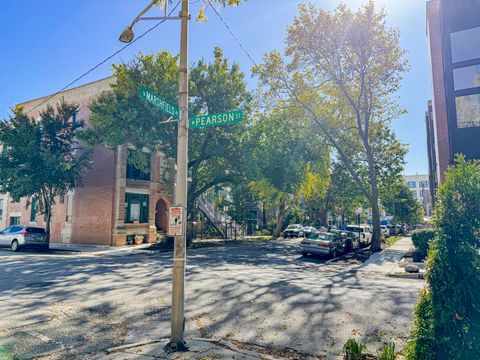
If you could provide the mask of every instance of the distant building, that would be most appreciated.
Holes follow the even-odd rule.
[[[431,216],[433,209],[432,203],[432,199],[429,187],[429,175],[423,175],[415,174],[417,175],[404,175],[403,177],[406,185],[411,191],[413,195],[422,205],[424,210],[425,216]]]
[[[468,159],[480,159],[480,15],[480,0],[431,0],[426,3],[427,11],[427,35],[429,44],[433,91],[433,100],[429,104],[426,118],[429,159],[429,173],[433,189],[444,182],[446,169],[454,160],[456,154],[463,154]]]
[[[82,184],[70,191],[67,196],[57,199],[53,211],[51,231],[51,242],[69,244],[106,245],[123,245],[132,240],[136,234],[144,236],[145,241],[155,242],[157,232],[167,232],[168,219],[167,212],[173,198],[173,171],[167,171],[169,161],[161,154],[152,154],[150,161],[150,169],[144,173],[127,162],[130,151],[126,144],[113,149],[99,146],[94,149],[92,157],[92,165],[83,177]],[[103,93],[111,90],[110,85],[115,82],[115,78],[110,77],[61,92],[50,99],[44,97],[19,104],[32,118],[38,118],[40,113],[48,105],[55,106],[62,97],[67,102],[79,104],[78,119],[84,120],[88,126],[90,112],[89,105]],[[28,199],[24,199],[19,203],[1,203],[2,197],[0,197],[0,213],[5,226],[16,224],[36,226],[45,226],[43,216],[39,214],[35,206],[26,207]]]

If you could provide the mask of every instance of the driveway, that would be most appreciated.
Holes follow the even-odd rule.
[[[413,307],[424,281],[385,277],[389,267],[403,250],[391,249],[390,253],[374,254],[371,261],[360,265],[355,259],[329,263],[324,259],[302,257],[298,252],[298,240],[280,241],[248,241],[192,250],[188,253],[186,303],[186,337],[223,337],[243,343],[294,349],[299,352],[322,355],[329,359],[339,357],[343,343],[351,336],[364,341],[375,354],[381,343],[393,338],[400,348],[406,343]],[[90,358],[113,346],[169,337],[170,298],[172,259],[170,254],[148,253],[121,257],[56,255],[35,253],[12,254],[0,250],[0,343],[4,350],[27,358],[40,355],[53,359]]]

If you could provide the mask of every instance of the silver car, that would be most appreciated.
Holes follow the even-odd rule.
[[[310,237],[305,239],[301,241],[300,245],[301,251],[304,256],[309,254],[322,255],[326,255],[334,258],[339,254],[344,253],[346,249],[346,243],[344,238],[336,234],[326,232],[324,233],[313,233]]]
[[[10,247],[11,250],[15,252],[25,247],[34,247],[46,250],[50,249],[49,248],[49,240],[44,228],[30,227],[18,225],[14,225],[7,228],[0,233],[0,247]]]

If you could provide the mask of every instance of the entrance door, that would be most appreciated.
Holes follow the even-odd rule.
[[[159,201],[158,199],[156,206],[155,223],[157,230],[157,231],[166,233],[168,230],[168,208],[167,204],[164,200],[160,199]]]

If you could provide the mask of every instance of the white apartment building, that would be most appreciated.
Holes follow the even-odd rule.
[[[423,205],[425,216],[431,216],[433,211],[432,206],[432,201],[429,188],[429,179],[428,174],[416,174],[414,175],[405,175],[403,176],[406,186],[411,190],[414,197]]]

